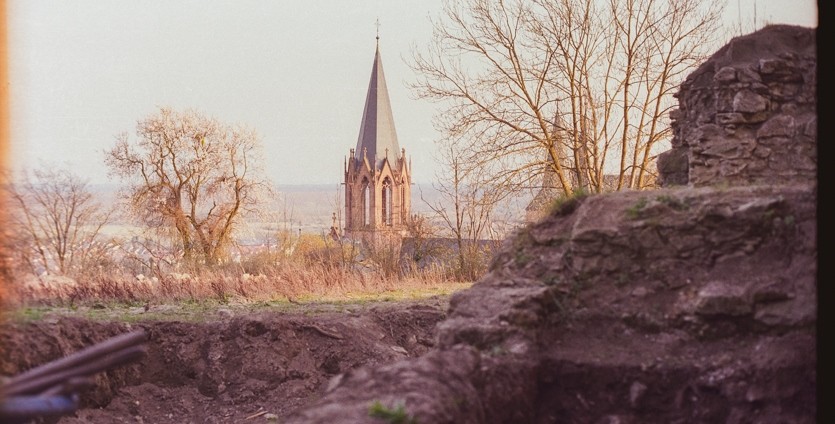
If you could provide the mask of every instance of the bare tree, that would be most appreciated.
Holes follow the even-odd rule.
[[[20,261],[28,265],[30,271],[41,269],[54,274],[76,276],[83,272],[81,268],[105,250],[97,242],[103,228],[111,219],[115,207],[106,207],[96,200],[86,181],[67,170],[53,169],[44,166],[25,175],[18,181],[7,186],[11,210],[9,214],[13,237],[17,241],[14,251]]]
[[[245,214],[255,213],[265,194],[271,191],[271,186],[263,175],[260,160],[260,139],[254,131],[244,127],[226,125],[193,111],[180,112],[163,107],[157,113],[139,121],[137,127],[138,140],[132,142],[126,133],[118,136],[114,147],[106,152],[106,162],[113,174],[130,184],[125,194],[132,207],[132,213],[148,226],[163,229],[173,228],[186,261],[201,260],[212,265],[226,258],[233,241],[233,235]]]
[[[384,232],[364,240],[362,247],[364,256],[367,260],[365,265],[370,265],[374,270],[387,279],[391,279],[397,277],[402,271],[401,264],[402,238],[398,233],[386,233]]]
[[[483,240],[492,239],[495,234],[492,217],[496,207],[505,196],[504,191],[499,187],[486,182],[486,169],[466,166],[466,158],[452,143],[442,144],[441,162],[444,166],[445,172],[437,176],[438,182],[432,185],[441,193],[441,198],[434,202],[424,201],[441,221],[455,243],[456,272],[459,278],[476,279],[486,266],[486,261]]]
[[[426,215],[414,214],[405,223],[406,231],[410,240],[410,245],[408,248],[406,259],[406,265],[411,269],[420,269],[428,258],[437,257],[439,250],[439,246],[433,240],[436,234],[436,230]]]
[[[510,192],[534,187],[542,173],[550,169],[564,193],[580,188],[596,193],[606,189],[641,188],[650,184],[654,173],[653,162],[661,144],[671,137],[667,115],[673,104],[672,93],[685,76],[712,49],[711,39],[717,32],[722,4],[720,0],[449,0],[440,19],[433,22],[433,38],[426,50],[415,50],[411,66],[421,77],[411,85],[419,97],[439,102],[444,106],[435,119],[435,125],[460,153],[463,167],[489,169],[489,182]],[[606,174],[616,175],[611,187],[607,187]]]

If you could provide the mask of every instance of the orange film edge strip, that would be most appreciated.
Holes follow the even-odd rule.
[[[5,172],[7,168],[10,142],[10,84],[8,68],[9,56],[7,6],[6,0],[0,0],[0,184],[7,184]],[[0,308],[6,303],[7,286],[10,275],[7,268],[6,242],[0,239]],[[7,210],[3,196],[4,190],[0,190],[0,223],[5,223]],[[0,237],[5,237],[4,228],[0,228]]]

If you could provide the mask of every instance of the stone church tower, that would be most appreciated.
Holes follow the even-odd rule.
[[[376,239],[383,235],[404,235],[405,225],[410,215],[411,183],[411,164],[407,160],[405,150],[399,147],[379,50],[379,36],[377,45],[361,123],[356,148],[351,150],[344,166],[345,186],[345,236],[355,239]]]

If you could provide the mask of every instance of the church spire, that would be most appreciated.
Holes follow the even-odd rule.
[[[406,225],[409,221],[411,200],[411,164],[407,166],[405,150],[400,148],[395,129],[391,106],[383,71],[379,45],[379,19],[378,22],[376,49],[356,147],[350,150],[351,158],[345,166],[345,235],[350,238],[376,243],[382,241],[388,243],[393,239],[388,236],[406,234]],[[391,166],[384,166],[387,160]]]
[[[355,159],[362,160],[361,152],[367,151],[371,158],[376,158],[375,168],[380,166],[385,159],[387,151],[399,156],[400,149],[397,138],[390,101],[384,76],[379,46],[379,21],[378,19],[377,45],[361,123],[359,135],[355,152]],[[393,162],[395,158],[388,158]]]

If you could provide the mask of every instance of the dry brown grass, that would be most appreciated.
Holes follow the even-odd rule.
[[[455,256],[436,255],[435,262],[419,265],[406,258],[391,260],[392,253],[400,253],[398,248],[384,255],[360,254],[359,248],[350,244],[339,244],[318,236],[303,234],[289,251],[281,247],[253,252],[235,261],[212,266],[205,265],[142,260],[130,257],[120,259],[106,258],[87,264],[66,277],[34,277],[23,261],[12,267],[12,275],[4,305],[11,308],[34,306],[87,306],[117,303],[134,305],[208,301],[226,303],[235,302],[286,301],[314,302],[324,299],[335,302],[341,299],[385,297],[395,299],[399,297],[414,298],[418,292],[426,296],[439,293],[448,293],[465,287],[480,275],[461,277]],[[481,263],[480,272],[486,271],[487,254]]]
[[[138,277],[119,270],[106,270],[88,274],[76,280],[50,283],[42,281],[25,283],[15,281],[7,287],[9,292],[7,307],[40,305],[61,306],[88,305],[98,303],[168,303],[172,302],[213,300],[228,302],[233,300],[254,301],[285,299],[289,300],[326,298],[331,299],[348,298],[359,293],[366,294],[384,293],[399,290],[416,290],[461,285],[450,277],[451,273],[441,267],[434,267],[422,271],[392,276],[381,271],[369,270],[361,271],[320,262],[299,261],[288,261],[267,267],[262,267],[259,274],[249,274],[239,265],[191,270],[187,273],[171,273],[154,277]]]

